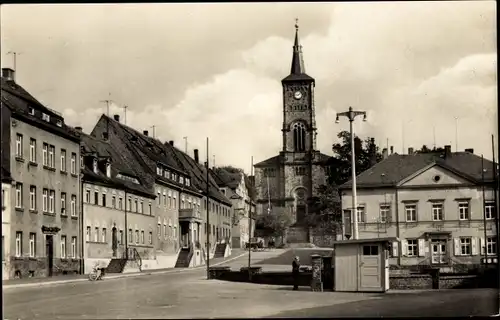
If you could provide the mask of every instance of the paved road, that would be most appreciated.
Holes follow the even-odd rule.
[[[311,292],[305,288],[300,291],[292,291],[287,287],[207,280],[204,270],[193,270],[183,271],[175,270],[170,273],[95,282],[83,282],[31,288],[8,289],[4,291],[4,319],[55,319],[138,318],[193,318],[298,317],[334,317],[346,315],[365,316],[391,315],[396,316],[418,315],[426,316],[435,315],[466,316],[470,314],[488,315],[495,304],[494,298],[498,299],[498,294],[492,290],[450,291],[415,293],[368,294],[327,292],[321,293]],[[233,267],[245,266],[247,262],[247,256],[228,263]],[[263,255],[253,255],[256,263]]]

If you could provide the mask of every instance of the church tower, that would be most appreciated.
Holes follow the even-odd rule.
[[[314,94],[315,80],[305,73],[305,68],[302,50],[299,38],[299,27],[297,22],[295,26],[296,30],[291,66],[290,74],[282,80],[283,94],[283,147],[282,151],[286,153],[305,153],[310,152],[316,149],[316,130],[314,100]]]

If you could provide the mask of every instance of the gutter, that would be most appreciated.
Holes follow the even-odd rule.
[[[396,186],[395,191],[395,202],[396,226],[396,235],[397,239],[400,239],[400,233],[399,214],[399,196],[398,189]],[[402,248],[401,241],[398,246],[398,251],[397,264],[400,265],[401,263]]]
[[[85,253],[84,224],[84,215],[83,194],[83,175],[81,172],[80,177],[80,182],[79,180],[80,188],[80,205],[81,211],[80,209],[81,214],[80,219],[80,229],[81,237],[80,235],[81,246],[81,250],[80,259],[81,257],[80,266],[80,274],[84,275],[85,267]]]

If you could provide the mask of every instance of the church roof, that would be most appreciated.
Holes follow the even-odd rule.
[[[254,167],[259,167],[274,166],[279,164],[279,163],[280,155],[269,158],[254,165]]]
[[[282,82],[297,81],[310,81],[314,82],[314,78],[313,78],[306,74],[305,67],[302,50],[302,46],[300,44],[298,30],[299,30],[298,21],[295,26],[296,30],[295,36],[295,40],[293,48],[293,53],[291,67],[290,75],[289,75],[282,80]]]

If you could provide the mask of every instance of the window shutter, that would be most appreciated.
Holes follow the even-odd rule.
[[[407,256],[407,251],[408,247],[407,242],[406,240],[401,240],[402,257],[403,256]]]
[[[392,244],[392,253],[393,257],[397,257],[399,256],[398,247],[399,243],[398,241],[394,241]]]
[[[477,245],[478,243],[477,239],[479,238],[476,237],[472,237],[471,242],[471,253],[473,256],[478,254],[478,249]]]
[[[363,221],[364,223],[368,223],[367,216],[367,211],[365,206],[363,209],[364,218],[363,216]]]
[[[425,239],[418,239],[418,253],[419,257],[424,257],[425,255]]]
[[[454,238],[454,255],[457,256],[461,255],[460,246],[460,239],[458,238]]]
[[[485,253],[485,246],[486,246],[485,242],[485,238],[480,238],[480,251],[481,255],[484,255]]]

